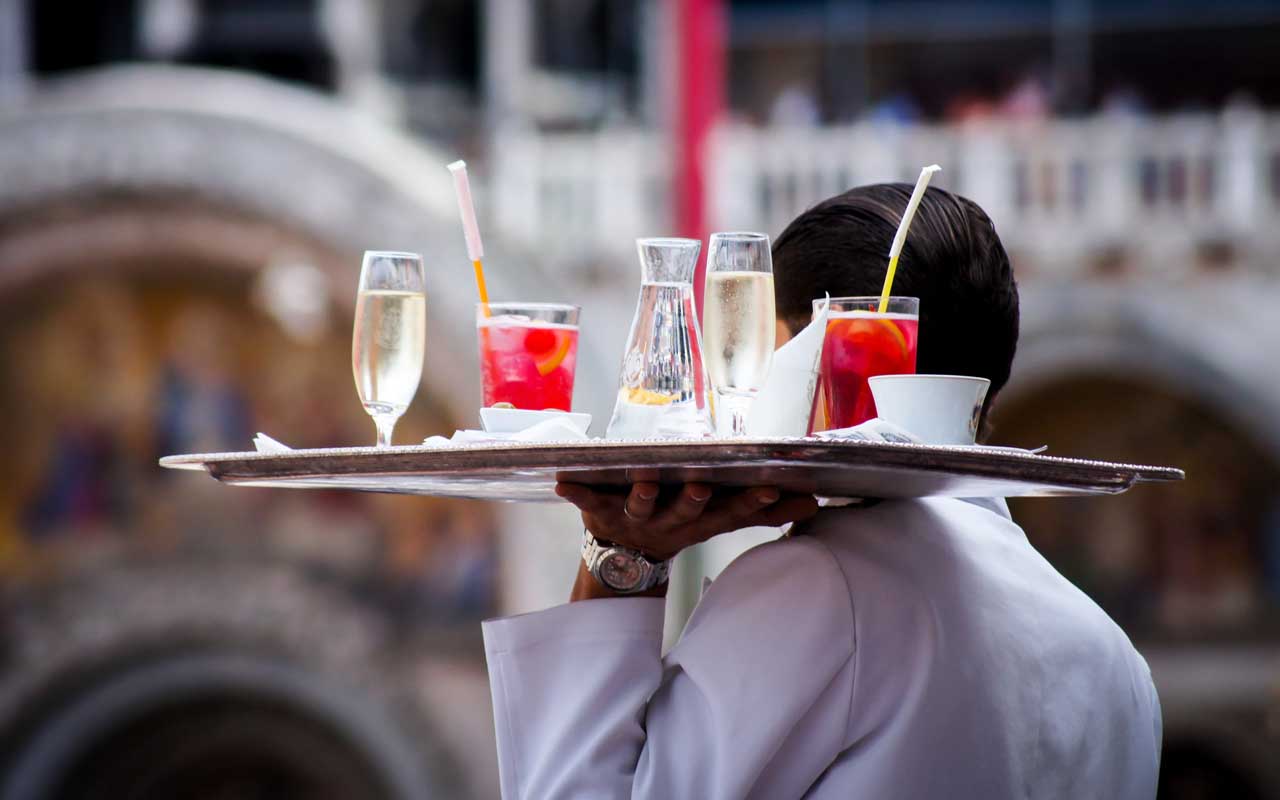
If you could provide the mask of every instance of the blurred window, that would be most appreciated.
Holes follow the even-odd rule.
[[[335,84],[335,64],[331,49],[320,27],[319,0],[198,0],[198,22],[193,41],[178,60],[188,63],[248,70],[325,89],[333,89]]]
[[[34,69],[39,73],[55,73],[137,58],[138,9],[135,0],[97,0],[85,3],[80,0],[28,0],[31,52]]]
[[[478,85],[481,44],[479,20],[482,3],[478,0],[403,0],[386,4],[382,9],[384,51],[382,55],[382,65],[393,78],[410,82],[425,81],[440,81],[462,85],[473,91]]]

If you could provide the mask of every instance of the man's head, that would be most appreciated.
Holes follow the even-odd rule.
[[[972,201],[933,187],[924,194],[901,255],[891,293],[921,299],[917,372],[980,376],[992,380],[987,405],[1008,380],[1016,346],[1019,323],[1018,294],[1008,257],[987,215]],[[810,321],[812,300],[824,297],[880,295],[890,247],[913,186],[900,183],[861,186],[822,202],[797,217],[772,244],[778,319],[793,335]]]

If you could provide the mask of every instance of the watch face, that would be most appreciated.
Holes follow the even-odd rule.
[[[599,566],[599,572],[602,582],[611,589],[622,591],[629,591],[640,585],[646,576],[645,565],[639,560],[625,553],[615,551],[604,556]]]

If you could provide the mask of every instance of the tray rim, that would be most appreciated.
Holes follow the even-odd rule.
[[[254,462],[276,462],[281,470],[271,470],[272,478],[286,479],[329,475],[442,475],[465,468],[471,474],[498,474],[519,469],[555,469],[559,465],[548,461],[550,455],[576,456],[608,463],[566,464],[564,470],[697,467],[701,461],[717,467],[734,463],[784,467],[818,463],[829,467],[843,460],[841,456],[871,455],[885,466],[926,472],[962,472],[986,477],[1009,477],[1005,471],[1010,466],[1030,467],[1033,473],[1066,466],[1084,473],[1093,473],[1094,485],[1082,474],[1077,481],[1062,482],[1060,478],[1050,482],[1066,488],[1095,485],[1105,475],[1110,487],[1121,487],[1120,492],[1138,483],[1181,481],[1186,474],[1179,468],[1106,461],[982,448],[810,438],[811,437],[747,438],[747,439],[587,440],[570,442],[499,442],[440,447],[425,444],[378,449],[372,447],[307,448],[269,454],[255,451],[173,455],[161,458],[159,464],[169,469],[207,470],[217,480],[265,479],[268,476],[245,474]],[[339,459],[346,464],[372,461],[379,468],[319,471],[313,467],[317,460]],[[431,456],[435,464],[416,462],[397,469],[388,459]],[[505,456],[501,465],[475,464],[477,455]],[[613,464],[619,451],[626,451],[636,464]],[[1131,473],[1128,480],[1117,480],[1117,472]],[[920,456],[932,457],[932,463],[920,463]],[[1027,474],[1027,482],[1036,481],[1037,475]]]

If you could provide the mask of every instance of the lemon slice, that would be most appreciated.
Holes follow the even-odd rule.
[[[641,388],[628,388],[624,390],[624,396],[627,402],[638,405],[657,406],[668,405],[674,402],[675,398],[674,396],[653,391]]]
[[[548,355],[542,358],[534,358],[535,366],[540,375],[544,377],[559,367],[567,355],[572,345],[571,336],[560,337],[559,345]]]

